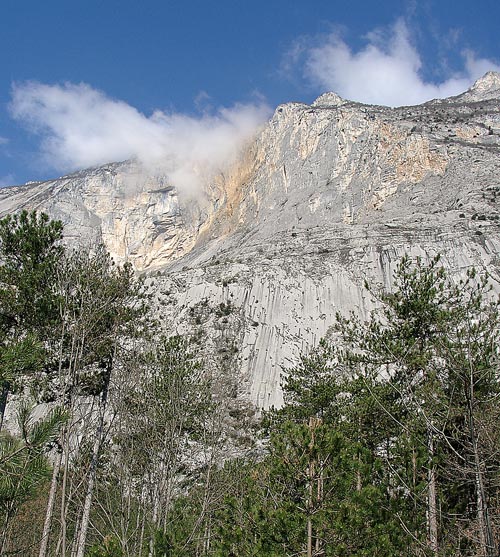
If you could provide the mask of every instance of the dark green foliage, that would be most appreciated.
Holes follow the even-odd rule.
[[[230,301],[226,302],[228,303],[222,302],[221,302],[217,307],[215,311],[216,316],[219,318],[231,315],[231,314],[234,310],[234,309]]]
[[[64,250],[60,242],[62,238],[62,224],[58,221],[50,221],[47,215],[24,211],[18,215],[9,215],[0,221],[0,330],[3,336],[18,335],[25,330],[39,333],[40,329],[45,330],[58,318],[58,301],[55,289],[55,271]]]
[[[16,342],[6,344],[0,352],[0,379],[9,384],[15,386],[16,379],[27,375],[37,370],[41,369],[45,361],[46,352],[37,337],[32,334],[27,334],[24,338],[20,339]]]
[[[114,357],[118,347],[129,339],[140,336],[144,329],[146,310],[145,301],[141,295],[141,281],[136,278],[130,265],[119,266],[115,264],[103,246],[99,245],[91,249],[82,249],[67,253],[61,265],[62,276],[59,281],[60,309],[63,332],[60,341],[64,353],[72,353],[72,346],[78,346],[78,358],[67,358],[62,364],[68,368],[70,383],[69,388],[76,392],[97,395],[105,389],[113,364]]]
[[[289,555],[304,554],[307,543],[307,523],[310,518],[314,534],[314,542],[327,556],[367,555],[396,555],[405,541],[395,515],[397,508],[388,498],[383,487],[368,483],[357,490],[358,474],[368,477],[370,472],[375,473],[374,467],[359,466],[358,447],[350,443],[331,427],[320,425],[312,431],[309,425],[286,422],[271,436],[269,456],[259,463],[231,462],[218,472],[216,482],[220,482],[222,491],[220,503],[211,517],[210,548],[205,554],[219,557],[236,555],[285,557]],[[202,513],[202,498],[198,497],[197,490],[193,489],[188,497],[179,499],[174,506],[169,529],[165,537],[160,536],[157,541],[157,555],[177,556],[198,554],[196,548],[207,544],[205,531],[200,532],[186,545],[198,516]],[[311,462],[316,464],[314,475],[310,477]],[[315,497],[310,498],[311,481]]]
[[[150,355],[152,367],[152,380],[151,392],[156,399],[164,405],[155,405],[156,411],[163,413],[160,419],[156,420],[151,415],[153,423],[165,423],[165,420],[174,422],[182,413],[185,419],[184,430],[194,432],[198,429],[196,423],[198,419],[202,419],[207,410],[208,401],[206,396],[199,396],[207,387],[202,362],[198,356],[192,352],[192,348],[186,338],[179,336],[161,338],[154,351]]]
[[[183,484],[201,480],[206,473],[206,457],[204,452],[209,452],[216,437],[210,426],[210,419],[215,410],[209,377],[200,357],[194,353],[191,343],[182,336],[160,337],[153,347],[130,357],[121,370],[122,393],[115,403],[118,414],[111,446],[110,462],[103,462],[99,477],[98,500],[114,501],[106,512],[94,513],[92,522],[100,532],[124,530],[120,538],[123,547],[132,554],[137,554],[140,543],[140,521],[144,521],[143,546],[148,546],[155,538],[157,547],[164,547],[170,543],[170,525],[174,511],[170,506],[175,505],[174,498],[184,489]],[[179,523],[176,527],[176,538],[181,540],[188,527]],[[193,461],[200,460],[200,469],[192,469]],[[192,516],[192,528],[202,521]],[[124,514],[129,517],[124,528]],[[140,502],[134,497],[140,494]],[[183,480],[186,473],[191,475]]]
[[[403,517],[405,526],[428,547],[432,547],[432,538],[426,539],[418,535],[430,527],[431,492],[436,516],[435,551],[453,551],[459,538],[461,552],[467,544],[472,548],[478,539],[492,528],[485,523],[491,520],[491,509],[486,509],[487,501],[496,491],[499,460],[481,444],[484,437],[496,436],[491,426],[497,414],[492,403],[499,393],[499,372],[498,368],[499,328],[498,300],[493,299],[486,278],[478,278],[473,270],[457,284],[450,281],[436,258],[428,264],[403,258],[394,276],[394,290],[373,292],[382,304],[380,312],[373,312],[368,322],[363,324],[355,319],[338,319],[337,332],[343,339],[344,351],[338,356],[362,381],[371,376],[386,390],[386,397],[374,396],[382,412],[390,418],[385,431],[392,431],[386,457],[387,463],[396,479],[393,483],[401,493],[407,491],[413,501],[413,513]],[[482,512],[478,509],[479,499],[485,507]],[[485,551],[484,541],[476,545]],[[449,534],[455,528],[455,539]]]
[[[485,279],[471,271],[456,284],[447,277],[437,258],[428,263],[403,257],[393,276],[392,289],[368,287],[378,307],[365,318],[339,316],[327,339],[283,374],[284,407],[265,412],[259,450],[236,459],[226,451],[230,424],[241,415],[237,411],[220,408],[229,396],[225,383],[216,381],[221,369],[210,369],[186,338],[157,335],[147,318],[140,284],[129,266],[116,266],[102,247],[65,253],[59,243],[62,228],[43,215],[25,213],[0,221],[0,378],[5,391],[26,388],[27,378],[43,368],[48,378],[57,360],[60,391],[54,397],[77,411],[81,395],[92,398],[95,409],[89,420],[94,433],[83,438],[67,462],[68,492],[61,501],[67,511],[67,543],[83,522],[81,486],[88,486],[85,501],[91,504],[88,538],[80,543],[92,557],[116,557],[151,554],[164,557],[370,557],[439,557],[462,555],[496,557],[500,527],[500,454],[499,305]],[[18,506],[32,498],[50,470],[45,456],[66,417],[59,409],[35,424],[26,406],[19,413],[20,436],[0,436],[0,510],[5,513],[4,538]],[[229,302],[215,307],[215,316],[225,321],[234,309]],[[70,422],[57,446],[71,448]],[[236,350],[230,344],[221,350],[227,357]]]
[[[19,380],[26,376],[41,370],[45,362],[45,340],[58,318],[58,298],[55,286],[57,267],[63,252],[60,242],[62,235],[62,226],[60,222],[50,221],[47,215],[24,211],[18,215],[8,216],[0,220],[0,382],[1,389],[0,400],[0,430],[9,392],[20,387]]]
[[[123,553],[118,540],[112,536],[106,536],[102,543],[98,544],[92,546],[87,553],[88,557],[123,557]]]
[[[363,322],[352,314],[348,319],[338,316],[333,342],[322,341],[319,347],[286,372],[283,385],[285,406],[267,413],[263,422],[269,438],[267,455],[259,461],[229,463],[217,474],[224,478],[224,498],[210,520],[210,529],[192,537],[192,528],[203,509],[196,488],[177,502],[169,531],[158,539],[158,555],[271,556],[307,555],[344,556],[456,555],[495,554],[493,524],[498,523],[499,477],[498,443],[500,439],[498,396],[500,392],[498,363],[499,329],[498,302],[492,298],[486,279],[479,279],[473,271],[457,285],[448,279],[437,258],[427,264],[404,257],[394,275],[393,290],[370,289],[380,307]]]
[[[35,422],[32,417],[32,408],[25,403],[20,406],[17,415],[18,427],[20,431],[20,438],[5,434],[0,435],[0,520],[2,536],[0,543],[0,553],[4,546],[10,522],[21,505],[27,500],[35,495],[37,490],[48,477],[50,468],[46,457],[46,453],[57,436],[59,429],[66,421],[68,416],[62,409],[56,408],[50,412],[48,416]]]

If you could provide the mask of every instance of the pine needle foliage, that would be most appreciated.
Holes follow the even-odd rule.
[[[18,437],[5,433],[0,436],[0,501],[2,548],[5,542],[11,520],[19,508],[25,501],[34,496],[37,490],[48,477],[51,469],[46,455],[58,434],[59,430],[69,417],[61,408],[54,408],[45,418],[37,420],[33,419],[33,408],[26,402],[22,402],[17,412],[17,426],[20,433]]]

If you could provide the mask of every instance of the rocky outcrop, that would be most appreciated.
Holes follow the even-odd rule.
[[[177,192],[164,176],[148,176],[138,162],[112,163],[112,164],[80,172],[51,181],[30,184],[0,190],[0,209],[2,214],[23,208],[42,210],[65,223],[65,233],[69,241],[85,241],[102,240],[116,260],[132,262],[136,268],[142,270],[165,264],[189,252],[194,246],[201,224],[208,218],[202,203],[193,203],[188,199],[181,200]]]
[[[157,312],[171,331],[190,333],[202,346],[234,369],[237,392],[264,407],[281,403],[280,380],[283,367],[296,363],[298,355],[326,335],[337,311],[367,312],[373,305],[363,286],[365,279],[390,285],[393,267],[404,253],[428,257],[439,253],[452,275],[460,276],[471,264],[490,271],[494,284],[499,284],[500,212],[500,75],[489,72],[467,92],[456,97],[415,106],[394,109],[351,102],[327,92],[310,105],[295,103],[278,106],[272,119],[231,169],[206,181],[204,193],[195,200],[184,197],[166,177],[145,177],[136,163],[116,163],[49,182],[0,190],[0,209],[4,212],[23,207],[42,209],[65,222],[67,234],[74,239],[100,236],[116,259],[131,261],[138,269],[148,273]]]

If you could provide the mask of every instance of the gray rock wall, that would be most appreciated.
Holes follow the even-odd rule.
[[[374,306],[363,286],[364,279],[390,286],[393,269],[403,253],[429,258],[439,253],[450,274],[459,278],[472,264],[490,273],[496,289],[499,283],[500,213],[500,77],[489,73],[466,93],[451,99],[395,109],[362,105],[343,100],[332,92],[321,96],[312,106],[296,103],[279,106],[270,122],[242,154],[238,162],[219,176],[207,177],[204,192],[195,199],[185,198],[166,177],[145,176],[136,163],[115,163],[52,181],[0,190],[0,212],[4,213],[21,208],[36,208],[64,221],[70,242],[100,237],[118,261],[131,261],[138,270],[149,274],[155,309],[169,331],[191,334],[214,364],[232,366],[237,393],[265,408],[282,403],[280,380],[284,366],[292,366],[302,353],[318,343],[334,322],[336,312],[356,311],[364,316]]]

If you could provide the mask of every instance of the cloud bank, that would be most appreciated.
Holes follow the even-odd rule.
[[[106,163],[134,158],[138,159],[148,172],[166,174],[172,183],[181,189],[194,189],[200,185],[201,177],[214,173],[234,160],[245,141],[249,140],[270,114],[270,108],[263,102],[252,104],[237,104],[229,108],[220,108],[196,117],[178,113],[168,113],[158,110],[150,116],[146,116],[125,102],[111,98],[86,84],[49,85],[36,82],[29,82],[13,87],[10,111],[13,117],[42,137],[41,148],[44,161],[51,167],[59,171],[71,171]]]
[[[500,66],[493,61],[476,57],[472,51],[462,51],[463,69],[439,83],[433,83],[425,80],[422,76],[422,60],[419,53],[411,42],[408,28],[403,20],[398,20],[388,33],[377,29],[367,35],[368,45],[354,52],[338,33],[332,33],[320,44],[295,46],[295,58],[299,49],[302,58],[304,75],[314,86],[324,90],[333,91],[348,99],[371,104],[379,104],[391,106],[414,105],[436,98],[442,98],[459,94],[469,88],[473,82],[489,70],[500,71]]]

